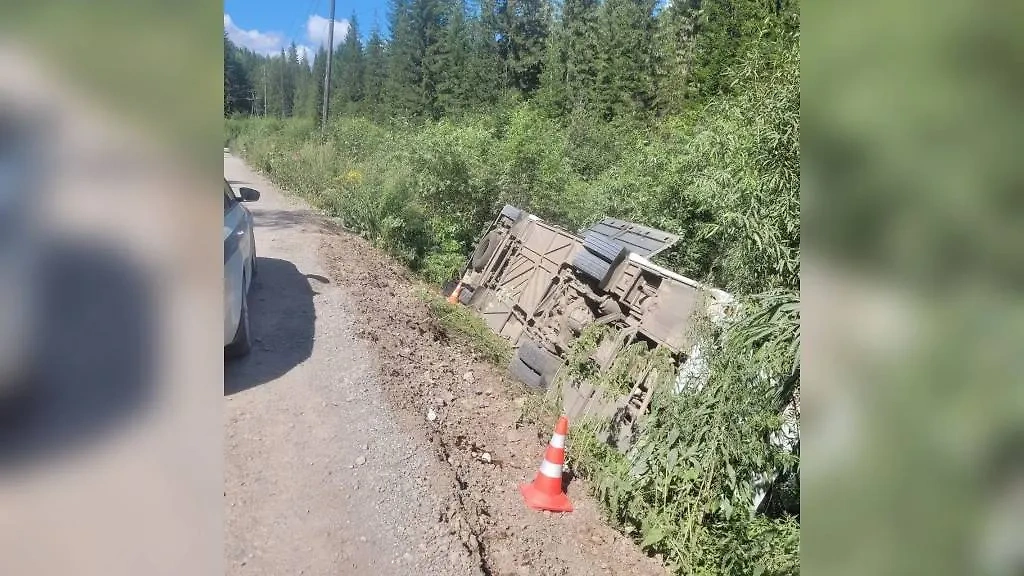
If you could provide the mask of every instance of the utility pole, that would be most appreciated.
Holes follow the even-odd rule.
[[[326,72],[324,82],[324,97],[322,109],[321,127],[322,132],[326,129],[326,125],[329,111],[329,106],[331,73],[333,56],[333,42],[335,11],[335,0],[331,0],[327,54]]]
[[[265,61],[263,65],[263,80],[264,94],[263,113],[263,117],[266,117],[267,113],[268,98],[267,85],[267,62]]]

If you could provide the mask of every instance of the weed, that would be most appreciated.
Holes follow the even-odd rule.
[[[778,407],[793,400],[785,375],[796,369],[792,363],[778,360],[788,356],[793,340],[800,341],[790,318],[770,313],[782,306],[777,298],[749,302],[742,316],[724,329],[717,329],[704,318],[696,331],[702,348],[710,351],[708,379],[702,386],[688,386],[677,392],[673,385],[676,374],[665,352],[632,353],[627,366],[646,356],[646,365],[657,372],[658,384],[638,442],[624,455],[599,439],[608,422],[585,420],[574,424],[569,452],[574,472],[589,479],[594,493],[605,506],[609,519],[651,552],[663,554],[676,571],[687,574],[752,573],[789,575],[799,571],[799,523],[785,509],[771,516],[757,513],[753,504],[760,479],[780,474],[798,479],[798,453],[772,441],[786,418]],[[595,381],[620,378],[614,366],[598,376]],[[751,335],[759,335],[753,344]]]
[[[523,404],[520,410],[520,414],[517,420],[517,424],[530,424],[544,428],[549,428],[553,426],[558,417],[562,413],[560,400],[551,394],[528,394],[523,397]]]
[[[460,336],[476,353],[496,365],[503,366],[507,365],[512,356],[512,350],[508,342],[493,333],[482,320],[469,309],[464,306],[451,304],[435,292],[420,285],[414,291],[417,297],[424,301],[431,312],[449,333]]]
[[[566,383],[590,381],[598,375],[599,369],[597,365],[591,358],[592,354],[596,351],[601,341],[612,333],[612,329],[606,325],[592,324],[583,329],[580,334],[570,347],[566,355],[566,361],[555,377],[552,388],[560,390]]]

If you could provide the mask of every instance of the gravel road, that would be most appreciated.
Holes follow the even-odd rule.
[[[469,350],[445,335],[413,292],[414,281],[402,267],[293,197],[285,195],[237,158],[225,153],[225,177],[234,185],[248,185],[262,191],[261,200],[249,206],[254,215],[259,270],[249,302],[255,345],[249,358],[225,363],[225,558],[229,574],[489,574],[651,574],[666,573],[658,561],[641,553],[633,542],[608,527],[580,481],[568,486],[577,511],[564,516],[526,510],[515,484],[534,476],[550,432],[550,422],[535,429],[521,424],[524,388],[507,380],[504,370],[474,358]],[[494,455],[495,462],[480,462],[483,449]]]
[[[302,204],[289,200],[251,172],[240,160],[224,155],[225,177],[234,185],[248,184],[262,191],[261,200],[250,205],[256,224],[258,271],[251,298],[252,329],[257,340],[249,358],[225,364],[226,427],[225,466],[226,563],[230,574],[461,574],[479,573],[463,546],[437,522],[439,499],[432,494],[428,480],[432,457],[422,440],[402,430],[383,402],[370,348],[353,336],[356,328],[344,291],[330,282],[318,256],[318,227]]]

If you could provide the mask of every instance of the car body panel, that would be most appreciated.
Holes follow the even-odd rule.
[[[253,220],[251,214],[225,180],[225,208],[223,224],[224,258],[224,346],[231,344],[236,333],[241,315],[242,302],[251,285],[255,243],[253,231]]]
[[[607,240],[618,243],[634,254],[648,258],[666,250],[678,242],[679,237],[668,232],[613,218],[605,218],[578,234],[583,237],[589,233],[599,235]]]

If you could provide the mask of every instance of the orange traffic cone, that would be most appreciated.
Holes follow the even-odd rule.
[[[573,507],[568,497],[562,490],[562,472],[565,454],[564,448],[566,436],[568,432],[568,418],[563,415],[559,419],[552,437],[546,450],[545,456],[539,470],[532,483],[519,485],[525,501],[530,508],[558,512],[573,512]]]
[[[448,295],[447,301],[451,304],[458,304],[459,300],[459,296],[463,287],[460,281],[455,288],[449,296]]]

